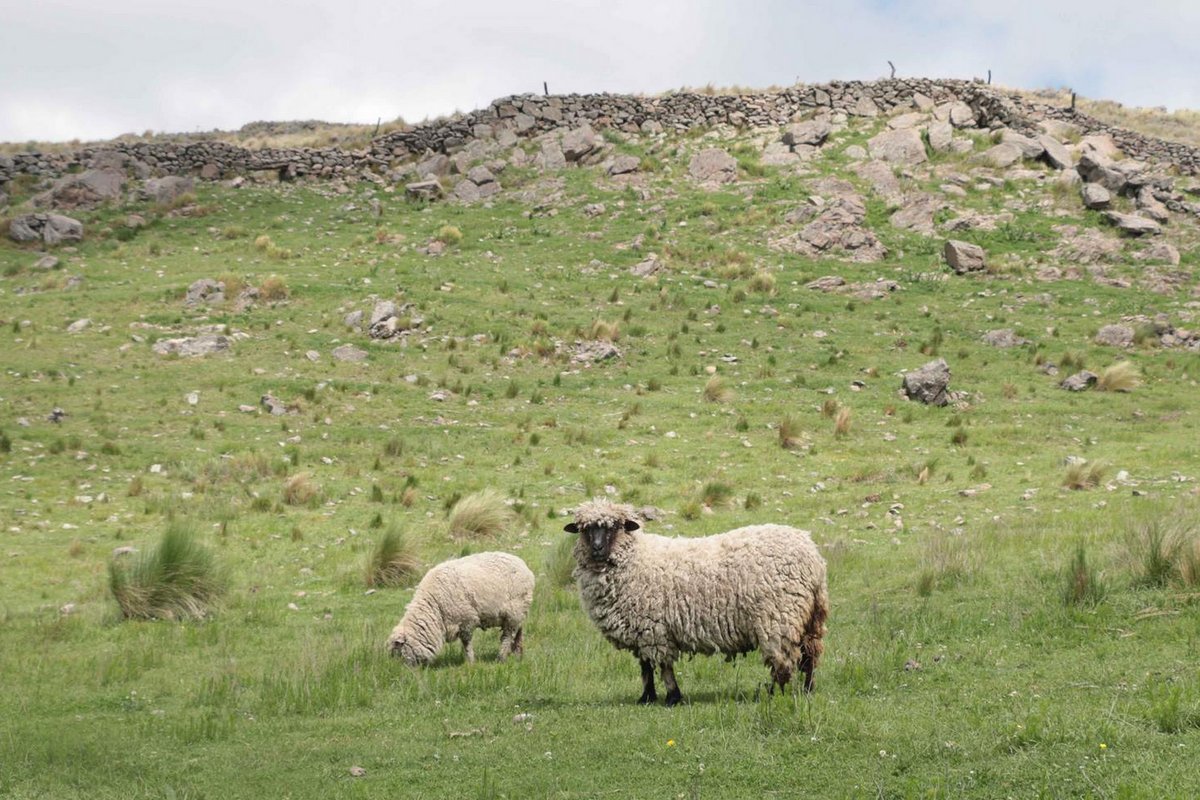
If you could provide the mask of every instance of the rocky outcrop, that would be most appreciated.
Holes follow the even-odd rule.
[[[713,186],[733,182],[737,177],[737,162],[730,154],[720,148],[708,148],[695,154],[690,161],[688,170],[691,177],[704,186]]]
[[[52,246],[67,242],[77,242],[83,239],[83,226],[78,220],[58,214],[33,213],[16,216],[9,222],[8,233],[11,240],[21,243],[40,241]]]
[[[928,405],[945,406],[949,403],[948,386],[951,376],[950,369],[943,358],[928,363],[918,369],[905,374],[903,380],[903,390],[908,398]]]
[[[957,274],[964,274],[968,272],[981,271],[986,270],[985,252],[980,246],[957,240],[949,240],[945,243],[943,253],[946,261],[950,267],[954,269]]]

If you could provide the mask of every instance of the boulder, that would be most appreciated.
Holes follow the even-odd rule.
[[[1038,159],[1044,154],[1045,148],[1038,139],[1024,135],[1012,130],[1004,130],[1001,135],[1001,143],[1016,146],[1021,150],[1022,157],[1026,159]]]
[[[482,197],[479,186],[470,180],[464,179],[457,183],[453,190],[454,197],[462,202],[469,203],[477,201]]]
[[[67,328],[67,334],[78,334],[88,329],[92,324],[92,320],[89,318],[82,318],[70,324]]]
[[[949,104],[948,115],[948,121],[956,128],[968,128],[977,126],[977,118],[975,112],[966,102],[957,101]]]
[[[551,137],[542,141],[541,150],[537,156],[536,161],[539,167],[544,170],[558,170],[566,167],[567,161],[563,150],[559,142]]]
[[[932,235],[934,231],[934,215],[945,207],[945,203],[939,198],[933,195],[923,194],[912,200],[904,207],[892,214],[889,220],[892,226],[901,229],[911,230],[928,235]]]
[[[1146,260],[1166,263],[1173,266],[1179,266],[1181,257],[1179,250],[1171,244],[1159,241],[1151,245],[1144,250],[1136,254],[1135,257],[1141,260]]]
[[[893,170],[892,166],[885,162],[874,159],[854,165],[852,169],[857,175],[867,181],[871,186],[875,193],[889,203],[898,203],[904,194],[902,188]]]
[[[584,125],[563,134],[561,146],[564,157],[569,162],[578,162],[598,147],[599,141],[594,130],[588,125]]]
[[[953,140],[953,128],[948,121],[935,121],[927,128],[927,133],[930,146],[933,151],[939,153],[946,153],[951,151]]]
[[[1005,349],[1022,345],[1027,344],[1029,340],[1019,336],[1011,329],[998,329],[998,330],[987,331],[982,338],[984,343],[994,347]]]
[[[223,303],[224,299],[225,284],[211,279],[200,279],[190,284],[185,297],[185,304],[190,305]]]
[[[33,201],[35,206],[65,209],[89,209],[120,198],[126,179],[122,172],[110,169],[89,169],[82,173],[64,176],[56,181],[50,189],[36,196]]]
[[[880,112],[879,107],[872,98],[862,95],[855,104],[849,111],[851,115],[860,117],[873,118],[878,116]]]
[[[890,163],[911,166],[925,162],[927,158],[924,144],[919,131],[912,129],[901,129],[897,130],[885,130],[868,141],[868,147],[871,157]]]
[[[1048,134],[1040,134],[1037,140],[1043,150],[1041,157],[1054,168],[1061,170],[1067,170],[1074,168],[1074,162],[1067,148],[1059,140]]]
[[[46,218],[42,232],[43,239],[47,245],[57,245],[64,242],[80,242],[83,237],[83,226],[81,222],[66,216],[55,214],[48,214]]]
[[[352,344],[344,344],[332,350],[332,357],[338,361],[344,361],[354,363],[358,363],[366,360],[368,352]]]
[[[467,173],[467,178],[479,186],[490,183],[495,183],[496,179],[492,172],[485,166],[479,165],[469,169]]]
[[[950,370],[943,358],[928,363],[918,369],[905,374],[903,380],[903,388],[908,398],[930,405],[945,406],[949,403],[948,386],[951,377]]]
[[[1130,236],[1152,235],[1161,233],[1161,226],[1153,220],[1146,217],[1112,211],[1106,211],[1104,215],[1107,221],[1113,225],[1121,232]]]
[[[417,164],[414,171],[418,178],[425,180],[428,176],[443,177],[449,175],[451,163],[447,155],[439,153],[433,155]]]
[[[826,119],[821,118],[793,124],[786,127],[781,141],[790,147],[798,145],[804,145],[821,146],[833,130],[831,123]]]
[[[1112,197],[1110,192],[1100,184],[1096,183],[1084,183],[1081,188],[1081,197],[1086,208],[1094,210],[1102,210],[1108,208],[1111,202]]]
[[[948,264],[959,274],[975,271],[981,271],[986,269],[985,252],[980,246],[957,240],[948,240],[944,247],[944,256]]]
[[[985,163],[996,168],[1006,168],[1021,161],[1023,154],[1022,148],[1010,143],[999,143],[990,148],[978,157]]]
[[[1106,346],[1125,348],[1130,347],[1134,344],[1135,330],[1130,326],[1118,324],[1103,325],[1094,338],[1095,343]]]
[[[194,191],[194,182],[191,177],[167,176],[166,177],[149,179],[144,183],[142,191],[145,197],[162,206],[169,205],[185,194]]]
[[[1083,391],[1095,385],[1099,379],[1097,374],[1084,370],[1066,378],[1060,383],[1060,387],[1069,391]]]
[[[717,148],[708,148],[695,154],[689,162],[689,174],[694,180],[706,185],[716,185],[730,183],[736,180],[737,174],[737,162],[727,151]]]
[[[42,239],[41,231],[44,223],[37,218],[42,215],[27,214],[12,218],[9,222],[8,231],[9,238],[19,243],[38,241]]]
[[[1108,157],[1096,151],[1083,151],[1076,168],[1085,182],[1099,184],[1113,193],[1120,194],[1128,182],[1128,178],[1125,172],[1117,167]]]
[[[159,355],[177,355],[183,357],[200,357],[228,350],[230,346],[230,341],[228,337],[216,334],[208,334],[200,336],[158,340],[152,347],[153,352]]]
[[[630,155],[617,155],[608,168],[608,174],[613,176],[627,174],[635,172],[639,170],[641,161],[638,157]]]
[[[637,277],[647,278],[655,275],[665,270],[665,265],[655,253],[649,253],[645,259],[632,267],[630,270],[631,274]]]
[[[405,189],[406,195],[412,198],[428,200],[436,199],[441,197],[444,192],[440,183],[437,179],[431,179],[406,184]]]
[[[928,115],[916,112],[909,112],[894,117],[888,120],[887,127],[892,129],[915,128],[922,128],[928,121]]]

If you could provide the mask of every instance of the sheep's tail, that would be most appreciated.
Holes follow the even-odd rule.
[[[817,590],[811,612],[805,625],[801,640],[801,657],[799,666],[805,677],[804,687],[806,692],[811,692],[813,687],[813,673],[824,650],[823,639],[825,632],[825,624],[828,614],[829,602],[827,586],[822,582]]]

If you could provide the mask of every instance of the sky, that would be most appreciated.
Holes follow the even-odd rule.
[[[231,130],[251,121],[312,119],[366,123],[402,117],[409,122],[484,106],[499,96],[540,91],[545,81],[551,92],[654,92],[707,85],[751,87],[886,77],[892,60],[899,76],[981,78],[991,69],[995,83],[1022,88],[1071,87],[1081,95],[1139,106],[1200,109],[1200,0],[665,0],[543,1],[521,0],[295,0],[271,3],[251,0],[0,0],[0,141],[103,139],[126,133]]]

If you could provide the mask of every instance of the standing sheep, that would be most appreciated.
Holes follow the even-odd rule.
[[[643,686],[640,704],[656,702],[654,667],[658,664],[667,693],[666,705],[675,705],[683,698],[674,677],[673,663],[682,653],[723,654],[730,658],[758,648],[771,672],[771,689],[786,686],[797,668],[804,673],[804,690],[811,693],[814,671],[822,651],[828,605],[825,562],[806,531],[775,524],[749,526],[702,538],[671,538],[637,532],[640,526],[631,508],[600,499],[580,504],[565,531],[580,535],[574,551],[577,564],[572,573],[578,582],[583,607],[602,633],[615,647],[632,651],[640,663]]]
[[[523,623],[531,604],[534,587],[534,575],[520,557],[500,552],[485,552],[443,562],[430,569],[419,583],[403,616],[386,641],[390,654],[403,658],[410,666],[427,664],[433,661],[445,643],[457,639],[462,642],[467,662],[475,661],[471,640],[475,629],[502,628],[499,658],[502,662],[510,653],[521,654],[523,650]]]

